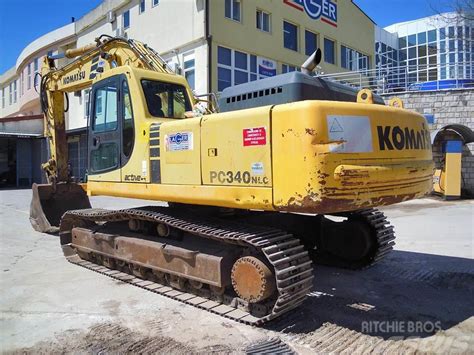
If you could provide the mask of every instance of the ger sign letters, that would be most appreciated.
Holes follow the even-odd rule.
[[[284,3],[306,13],[309,17],[315,20],[320,19],[324,22],[337,28],[337,4],[328,0],[283,0]]]

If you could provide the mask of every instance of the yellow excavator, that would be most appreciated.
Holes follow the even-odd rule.
[[[70,262],[148,290],[247,324],[259,325],[293,309],[302,303],[313,285],[313,262],[357,269],[369,266],[383,258],[394,247],[394,228],[376,207],[422,197],[431,191],[433,166],[428,126],[423,116],[400,108],[400,101],[388,106],[374,103],[374,95],[368,90],[359,91],[356,102],[309,100],[218,113],[213,99],[203,101],[194,95],[185,79],[171,70],[153,49],[138,41],[102,35],[94,44],[63,53],[72,60],[61,68],[55,68],[55,57],[45,57],[41,68],[40,97],[51,158],[43,165],[49,184],[33,184],[30,221],[38,232],[58,233],[64,254]],[[72,182],[68,164],[64,109],[68,93],[90,88],[90,118],[88,124],[88,183],[80,184]],[[91,208],[88,196],[101,195],[165,201],[170,205],[113,210]]]

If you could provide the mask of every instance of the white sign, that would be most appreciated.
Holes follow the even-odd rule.
[[[257,57],[257,60],[258,74],[264,76],[275,76],[276,74],[276,69],[277,65],[276,61],[262,57]]]
[[[167,135],[165,136],[166,146],[166,151],[174,151],[193,150],[193,132],[181,132],[183,133],[178,133]]]
[[[327,122],[328,136],[330,141],[333,142],[330,146],[330,151],[337,153],[351,153],[372,152],[373,148],[370,119],[366,116],[353,116],[327,115]]]

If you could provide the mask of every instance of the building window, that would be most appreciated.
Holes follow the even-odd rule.
[[[292,65],[286,64],[282,64],[282,73],[294,72],[295,71],[300,71],[300,68]]]
[[[454,28],[455,27],[451,26],[449,27],[448,28],[448,37],[450,38],[454,38]]]
[[[265,12],[261,10],[257,10],[256,13],[256,27],[261,30],[265,32],[270,32],[270,14]]]
[[[369,70],[369,63],[368,56],[348,47],[341,45],[341,67],[354,71]],[[389,64],[391,67],[395,66],[394,62]],[[390,52],[389,59],[390,59],[392,52]]]
[[[455,50],[455,41],[453,40],[449,40],[449,51],[451,52]]]
[[[140,14],[144,12],[145,12],[145,0],[140,0],[139,3],[139,12]]]
[[[343,68],[350,69],[350,63],[352,59],[352,51],[351,49],[344,46],[341,46],[341,67]]]
[[[227,87],[232,86],[232,52],[230,49],[218,46],[218,91],[223,91]]]
[[[159,0],[152,0],[152,5],[153,7],[158,5],[159,4]]]
[[[437,38],[436,34],[436,30],[432,30],[428,31],[428,41],[429,43],[436,42]]]
[[[14,103],[18,102],[17,101],[17,81],[16,79],[13,83],[14,94],[13,95]]]
[[[335,64],[335,42],[327,38],[325,38],[324,41],[324,59],[326,63]]]
[[[309,56],[313,54],[316,50],[318,46],[317,41],[317,35],[311,31],[305,30],[305,54]]]
[[[31,89],[31,63],[29,63],[27,67],[27,86],[28,90]]]
[[[38,72],[39,64],[39,60],[40,59],[36,58],[34,60],[34,86],[36,89],[37,83],[37,77],[39,77],[35,74]]]
[[[399,40],[399,48],[401,49],[406,48],[407,44],[407,40],[406,37],[400,37]]]
[[[239,22],[241,21],[241,1],[239,0],[225,0],[225,17]]]
[[[426,42],[426,32],[421,32],[417,34],[418,42],[419,46],[421,44],[425,44]]]
[[[195,59],[190,55],[186,56],[186,54],[183,58],[184,64],[184,75],[188,83],[192,90],[195,90]]]
[[[288,22],[284,21],[283,22],[283,31],[284,43],[284,47],[291,50],[298,51],[298,27]]]
[[[9,86],[9,105],[12,105],[13,99],[13,89],[12,87],[13,83],[10,83]]]
[[[24,87],[24,82],[23,84],[24,77],[24,73],[25,72],[21,71],[20,78],[20,97],[23,96],[24,90],[23,91]]]
[[[124,29],[126,29],[130,27],[130,14],[129,10],[128,10],[123,13],[123,25]]]
[[[234,51],[234,68],[235,66],[234,75],[234,84],[236,85],[248,82],[249,81],[248,76],[248,58],[247,54],[239,51]]]
[[[228,87],[248,82],[267,77],[272,75],[271,73],[267,74],[259,73],[257,67],[257,56],[219,46],[218,49],[218,91],[221,91]]]

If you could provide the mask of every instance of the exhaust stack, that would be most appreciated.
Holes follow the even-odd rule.
[[[320,49],[318,48],[301,66],[301,71],[306,74],[310,75],[321,61],[322,57],[322,53]]]

